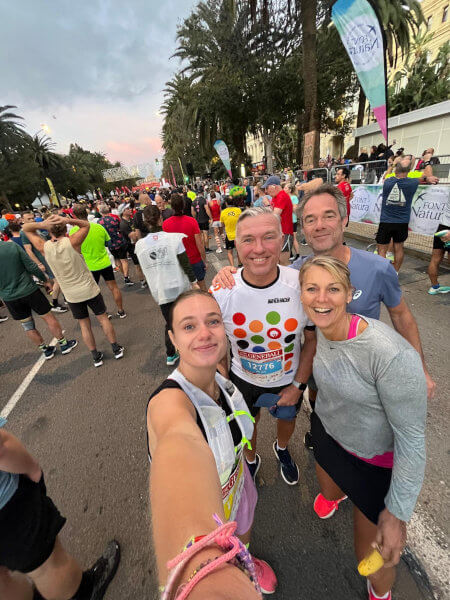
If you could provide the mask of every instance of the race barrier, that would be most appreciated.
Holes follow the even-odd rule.
[[[423,235],[432,236],[436,230],[450,194],[450,185],[419,185],[413,199],[409,227],[410,231]],[[351,201],[350,221],[371,224],[378,224],[380,219],[383,186],[376,184],[363,184],[359,185],[352,185],[354,195]]]

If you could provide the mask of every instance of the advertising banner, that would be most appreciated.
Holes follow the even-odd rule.
[[[450,186],[428,185],[420,185],[415,193],[412,204],[409,226],[410,231],[424,235],[434,235],[442,215],[448,203],[450,192]],[[381,210],[383,185],[351,185],[354,195],[351,202],[350,222],[379,223]]]
[[[231,165],[230,160],[229,151],[227,146],[223,140],[217,140],[214,144],[214,148],[222,161],[230,177],[232,177]]]
[[[357,76],[374,113],[386,142],[388,137],[387,124],[387,91],[385,53],[385,43],[378,16],[368,0],[337,0],[332,8],[332,18],[356,72]]]

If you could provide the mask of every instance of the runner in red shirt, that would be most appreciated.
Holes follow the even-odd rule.
[[[212,218],[212,225],[215,237],[217,247],[216,252],[221,253],[222,252],[221,237],[224,245],[225,245],[225,238],[223,229],[223,225],[220,220],[221,208],[220,202],[217,197],[215,191],[210,191],[210,198],[208,204]]]
[[[349,176],[349,169],[344,167],[337,169],[335,175],[335,181],[338,187],[342,192],[346,200],[347,206],[347,215],[350,219],[350,202],[353,196],[353,192],[350,184],[348,180]]]
[[[281,187],[281,182],[279,176],[270,176],[266,181],[262,187],[272,198],[272,206],[275,213],[280,215],[281,227],[283,235],[283,244],[280,259],[280,264],[285,265],[289,265],[289,260],[293,243],[293,207],[291,198]]]
[[[163,221],[163,231],[170,233],[184,233],[187,237],[182,240],[188,257],[196,276],[199,287],[206,291],[205,277],[206,273],[206,255],[203,241],[199,226],[195,218],[183,215],[184,201],[182,194],[175,193],[171,195],[170,202],[174,215]]]

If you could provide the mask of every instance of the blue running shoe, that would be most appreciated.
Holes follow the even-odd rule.
[[[288,449],[281,450],[277,450],[277,441],[275,441],[273,445],[273,449],[275,454],[277,458],[280,462],[281,469],[281,475],[285,482],[289,485],[294,485],[298,483],[299,477],[299,472],[298,468],[296,464],[292,459]]]
[[[260,457],[257,453],[255,457],[256,461],[256,462],[252,464],[247,461],[246,462],[248,468],[252,477],[253,481],[256,481],[256,476],[260,468],[261,464],[261,459]]]

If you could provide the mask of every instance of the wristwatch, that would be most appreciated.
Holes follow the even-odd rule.
[[[305,383],[298,382],[295,380],[293,380],[292,383],[296,388],[303,392],[304,391],[306,390],[307,386],[307,384]]]

